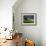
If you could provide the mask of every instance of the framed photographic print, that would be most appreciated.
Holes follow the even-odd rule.
[[[24,13],[20,14],[22,15],[21,19],[22,18],[21,24],[22,22],[22,25],[28,25],[26,26],[31,25],[36,25],[37,23],[37,14],[35,13]]]

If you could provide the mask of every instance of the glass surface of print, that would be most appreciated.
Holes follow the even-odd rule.
[[[34,16],[33,15],[29,16],[31,15],[24,15],[23,18],[23,23],[34,23]]]

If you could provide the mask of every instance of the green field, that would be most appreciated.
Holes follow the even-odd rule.
[[[34,20],[32,19],[28,19],[26,20],[24,19],[23,23],[34,23]]]

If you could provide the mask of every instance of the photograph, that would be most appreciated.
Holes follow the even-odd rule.
[[[37,19],[37,14],[35,13],[22,13],[22,25],[36,25]]]

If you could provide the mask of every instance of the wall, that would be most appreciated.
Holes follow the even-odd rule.
[[[18,32],[22,32],[23,33],[23,37],[29,39],[34,40],[36,45],[37,46],[41,46],[41,24],[40,26],[41,22],[40,24],[41,18],[40,20],[41,14],[41,1],[39,0],[24,0],[19,4],[18,4],[17,8],[16,5],[14,5],[14,9],[13,10],[15,22],[14,21],[15,27],[15,31],[18,30]],[[21,13],[37,13],[37,25],[35,26],[22,26],[21,23]],[[20,2],[19,0],[17,1]]]
[[[6,28],[12,29],[12,7],[16,1],[17,0],[0,0],[0,27],[8,27]]]
[[[41,34],[42,46],[46,46],[46,0],[42,0],[41,3]]]

